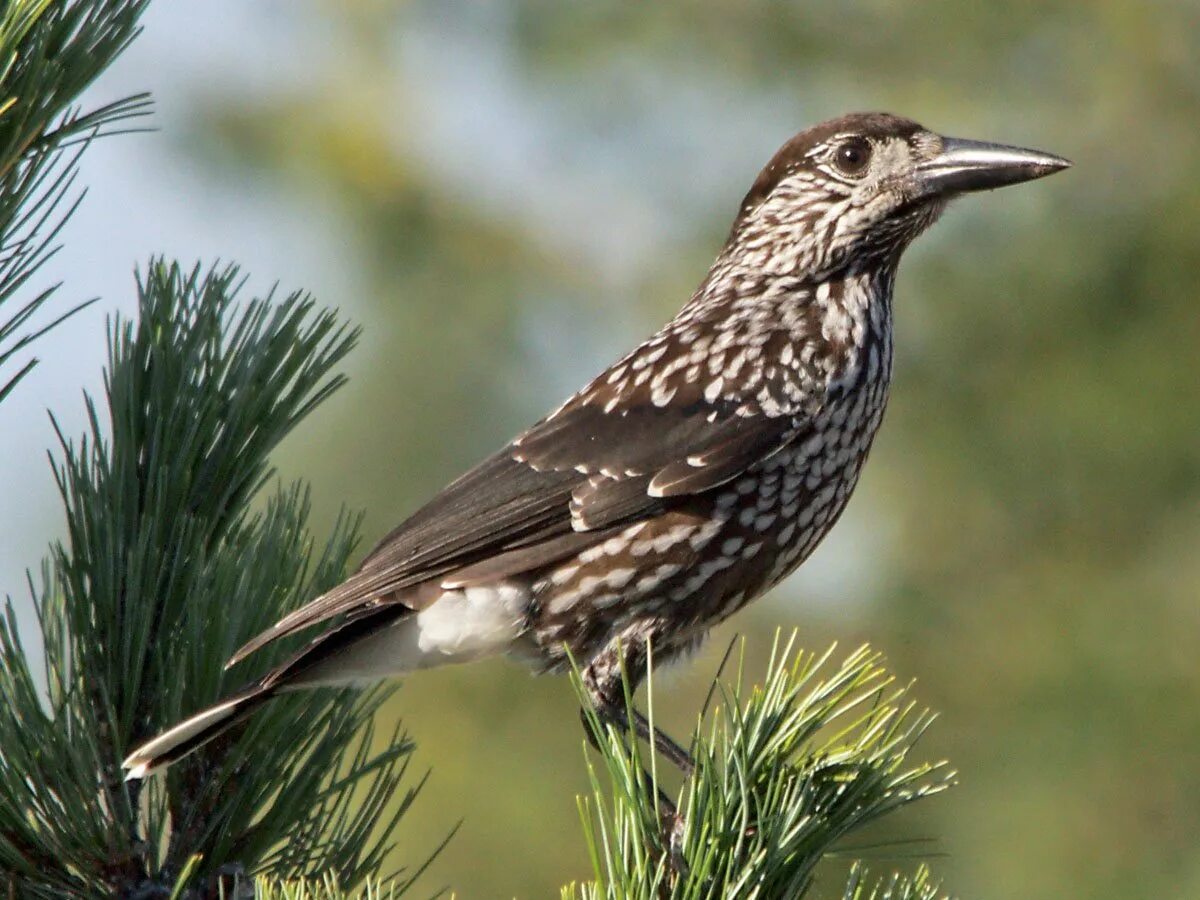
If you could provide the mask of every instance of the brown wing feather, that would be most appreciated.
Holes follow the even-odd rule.
[[[396,603],[415,610],[438,597],[439,590],[412,590],[421,585],[478,583],[481,578],[497,579],[541,568],[606,537],[611,530],[665,510],[685,496],[716,488],[787,444],[798,432],[793,418],[748,414],[733,401],[706,402],[695,385],[682,384],[673,403],[656,406],[645,389],[617,397],[605,393],[603,376],[551,416],[531,428],[510,445],[458,479],[378,543],[350,579],[288,616],[241,648],[230,660],[229,666],[273,640],[344,614],[355,618]]]
[[[226,665],[231,666],[271,641],[344,614],[366,611],[397,603],[417,609],[437,597],[436,593],[407,591],[417,585],[515,548],[534,546],[572,531],[567,508],[571,487],[578,479],[577,473],[541,473],[513,459],[506,450],[489,458],[446,488],[421,509],[381,540],[346,581],[288,615],[237,650]]]

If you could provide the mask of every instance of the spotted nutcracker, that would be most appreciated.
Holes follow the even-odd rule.
[[[625,708],[619,659],[633,679],[644,673],[647,646],[660,663],[697,645],[709,630],[797,568],[831,528],[849,499],[885,411],[893,356],[892,295],[902,250],[959,194],[1018,183],[1062,170],[1069,161],[1042,152],[938,136],[906,118],[874,113],[850,115],[818,125],[790,139],[759,174],[739,208],[726,243],[694,295],[673,319],[507,446],[460,477],[386,536],[347,580],[252,639],[229,662],[234,663],[271,641],[320,624],[326,628],[287,661],[215,706],[205,709],[135,750],[124,763],[132,779],[171,763],[245,718],[280,690],[352,683],[504,653],[520,658],[539,671],[561,671],[573,655],[600,716],[623,724],[630,714],[643,738],[651,733],[643,716]],[[657,735],[658,746],[685,769],[691,763],[681,748]]]

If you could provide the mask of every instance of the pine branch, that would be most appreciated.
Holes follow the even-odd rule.
[[[911,878],[896,873],[885,879],[880,879],[868,888],[866,883],[867,869],[860,863],[856,863],[852,868],[842,900],[948,900],[947,896],[940,892],[940,886],[932,882],[928,867],[922,864]]]
[[[137,95],[85,111],[76,105],[82,92],[127,48],[139,31],[137,23],[149,0],[11,0],[0,15],[0,311],[0,374],[9,363],[16,363],[16,370],[0,377],[0,402],[31,369],[37,360],[15,361],[41,335],[87,304],[78,304],[48,322],[36,326],[32,320],[56,292],[58,285],[39,290],[26,300],[18,300],[33,275],[57,251],[56,236],[83,196],[74,186],[80,157],[93,138],[122,131],[127,122],[150,114],[148,94]]]
[[[360,888],[352,891],[341,888],[335,878],[328,877],[317,880],[275,881],[264,878],[256,879],[254,885],[254,900],[397,900],[401,895],[396,885],[375,881],[368,882]]]
[[[242,280],[233,266],[206,272],[153,261],[139,281],[139,319],[112,321],[104,408],[88,398],[90,433],[76,444],[60,434],[62,459],[54,468],[67,513],[68,541],[56,546],[35,593],[49,683],[49,703],[44,705],[18,640],[11,605],[0,633],[0,817],[0,896],[6,886],[24,897],[166,896],[181,872],[188,872],[186,897],[213,896],[241,871],[289,878],[329,871],[351,888],[376,871],[391,846],[391,833],[421,785],[404,788],[412,743],[399,730],[377,741],[371,718],[390,691],[322,691],[282,697],[240,729],[208,745],[149,783],[124,782],[119,762],[138,741],[247,681],[247,665],[225,673],[222,663],[245,639],[342,579],[356,538],[357,518],[345,515],[320,549],[308,529],[308,492],[301,485],[274,489],[264,504],[256,502],[273,478],[267,457],[284,435],[345,381],[335,370],[358,336],[304,295],[236,302]],[[296,646],[267,649],[254,660],[255,668],[272,665]],[[401,892],[416,875],[396,881]]]
[[[722,704],[696,727],[691,748],[698,768],[685,783],[678,803],[683,821],[674,838],[662,823],[655,756],[642,753],[631,726],[627,733],[590,717],[600,747],[608,790],[592,765],[593,795],[580,804],[596,881],[563,889],[562,898],[646,898],[799,898],[813,888],[815,867],[847,836],[899,808],[942,791],[953,783],[954,775],[944,764],[911,763],[908,755],[933,718],[917,708],[880,665],[880,655],[861,647],[830,673],[831,649],[819,658],[794,649],[795,635],[784,644],[777,641],[763,683],[747,686],[742,663],[731,685],[717,685]],[[881,897],[923,897],[927,878],[911,882],[895,879]],[[845,896],[857,900],[868,897],[857,869]],[[652,719],[653,693],[646,692]],[[651,779],[641,775],[648,763]]]

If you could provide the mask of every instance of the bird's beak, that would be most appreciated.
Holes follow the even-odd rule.
[[[1043,177],[1070,167],[1071,162],[1061,157],[1039,151],[997,144],[953,138],[943,138],[941,152],[934,158],[918,166],[917,173],[921,187],[927,195],[943,195],[997,188]]]

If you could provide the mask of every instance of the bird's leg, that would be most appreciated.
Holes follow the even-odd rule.
[[[632,723],[636,736],[647,741],[653,751],[660,751],[688,777],[694,772],[695,764],[689,753],[676,742],[651,726],[647,718],[626,702],[625,685],[622,678],[622,661],[631,692],[644,677],[646,654],[645,644],[635,642],[628,646],[612,645],[594,659],[583,672],[583,682],[599,721],[624,729]],[[679,841],[682,822],[675,804],[662,789],[656,786],[661,818],[667,829],[667,844],[674,848]],[[588,740],[599,750],[598,737],[592,732],[586,709],[581,715]],[[650,774],[643,769],[643,776],[647,784],[654,784]]]
[[[636,734],[675,765],[685,777],[690,777],[695,769],[695,763],[688,751],[659,729],[653,728],[646,717],[636,708],[629,707],[627,710],[623,709],[616,713],[618,720],[626,716],[632,719]]]
[[[632,715],[637,736],[648,741],[652,748],[656,747],[683,771],[685,777],[690,775],[694,769],[694,764],[689,754],[673,741],[658,731],[649,729],[648,722],[634,709]],[[627,708],[624,703],[613,707],[593,699],[593,706],[601,722],[612,724],[621,729],[629,724]],[[675,803],[661,788],[655,785],[659,804],[664,819],[678,816]],[[581,720],[589,743],[598,751],[603,751],[590,724],[588,712],[585,708],[581,713]],[[643,777],[647,785],[654,784],[650,774],[643,767]],[[670,745],[672,750],[667,750],[665,745]]]
[[[645,646],[636,645],[626,648],[610,647],[593,660],[583,673],[583,681],[594,708],[601,721],[620,727],[632,725],[637,736],[648,743],[652,749],[660,752],[680,770],[686,778],[695,771],[695,762],[687,750],[660,730],[653,727],[645,715],[627,703],[622,673],[622,659],[624,663],[625,677],[631,691],[635,690],[643,679],[646,656]]]

